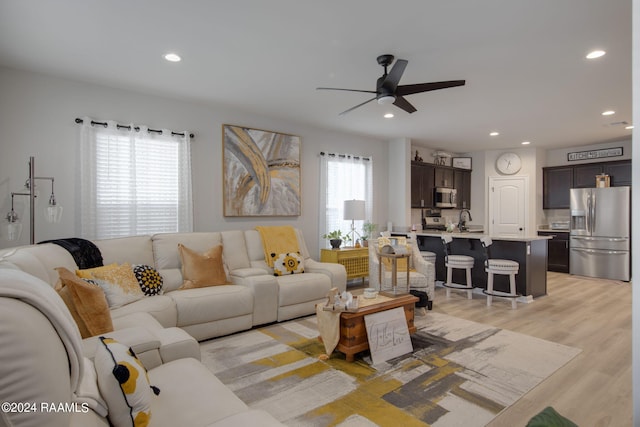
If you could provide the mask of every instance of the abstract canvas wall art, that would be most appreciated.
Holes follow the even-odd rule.
[[[292,135],[225,124],[223,130],[223,202],[224,216],[230,217],[245,216],[299,216],[301,212],[300,187],[300,137]]]

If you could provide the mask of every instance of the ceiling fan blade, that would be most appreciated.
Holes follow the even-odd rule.
[[[351,111],[356,109],[376,99],[376,97],[374,97],[364,102],[346,110],[340,113],[339,115],[344,115]]]
[[[394,93],[404,72],[409,61],[401,59],[397,59],[391,70],[386,77],[382,84],[383,88]]]
[[[416,108],[403,97],[401,96],[396,96],[396,99],[393,104],[398,107],[409,113],[413,113],[413,112],[417,111]]]
[[[448,88],[465,85],[465,80],[456,80],[452,81],[447,81],[426,83],[397,86],[396,94],[402,96],[423,92],[436,90]]]
[[[377,91],[361,90],[348,89],[338,88],[318,87],[317,86],[316,90],[332,90],[345,91],[356,92],[371,93],[375,94],[376,92]]]

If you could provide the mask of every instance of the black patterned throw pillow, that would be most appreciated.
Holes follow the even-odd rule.
[[[147,296],[161,295],[163,286],[163,278],[156,269],[148,265],[133,265],[133,271],[143,293]]]

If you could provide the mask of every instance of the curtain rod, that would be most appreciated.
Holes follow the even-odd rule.
[[[109,124],[106,122],[100,122],[92,120],[90,125],[101,125],[106,128]],[[126,125],[116,124],[118,129],[126,129],[131,130],[131,125]],[[171,134],[175,136],[185,136],[185,133],[173,132],[172,130]],[[79,124],[83,124],[83,119],[79,118],[75,118],[75,123]],[[148,132],[162,133],[162,130],[148,129]],[[135,125],[133,130],[140,131],[140,127]],[[190,138],[194,138],[194,133],[189,133]]]
[[[320,152],[321,157],[326,155],[330,157],[349,158],[353,158],[357,160],[361,159],[366,161],[370,161],[370,157],[358,156],[349,154],[345,154],[331,153]]]

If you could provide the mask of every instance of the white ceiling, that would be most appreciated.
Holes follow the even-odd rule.
[[[321,0],[187,0],[0,0],[0,66],[36,71],[104,85],[216,105],[227,105],[264,115],[382,139],[408,137],[422,145],[458,152],[519,147],[523,140],[531,141],[530,147],[565,147],[630,138],[631,131],[610,123],[631,120],[631,0]],[[375,90],[375,80],[383,74],[375,58],[385,52],[410,61],[400,84],[466,79],[466,86],[412,95],[406,98],[419,110],[411,115],[393,106],[383,106],[373,102],[346,115],[337,114],[369,98],[368,94],[314,90],[319,86]],[[604,58],[588,61],[584,56],[595,47],[608,51]],[[170,51],[180,54],[184,60],[177,64],[165,62],[163,54]],[[601,111],[615,109],[616,115],[603,118]],[[392,120],[381,117],[389,110],[396,114]],[[501,133],[497,138],[488,135],[493,129]]]

